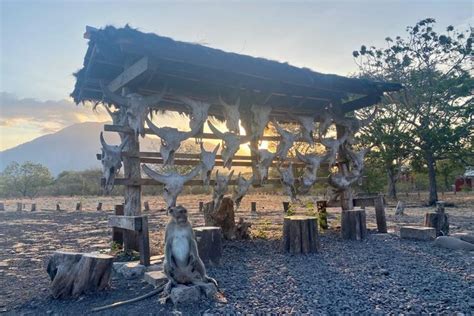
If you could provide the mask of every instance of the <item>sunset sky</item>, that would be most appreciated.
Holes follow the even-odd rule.
[[[74,84],[72,73],[81,67],[88,42],[83,37],[86,25],[101,27],[110,24],[121,27],[127,23],[145,32],[152,32],[179,40],[195,42],[233,52],[272,59],[310,68],[320,72],[347,75],[357,71],[351,53],[362,44],[382,46],[386,36],[403,35],[405,27],[427,17],[436,18],[440,29],[450,25],[464,29],[473,24],[473,8],[472,1],[303,1],[280,2],[260,1],[235,1],[228,3],[217,1],[181,1],[177,3],[169,1],[42,1],[0,0],[1,11],[0,94],[0,151],[75,123],[90,121],[103,121],[109,118],[103,111],[94,112],[89,108],[74,105],[68,98]]]

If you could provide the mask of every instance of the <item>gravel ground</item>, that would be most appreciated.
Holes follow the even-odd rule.
[[[161,305],[156,297],[101,313],[106,315],[153,314],[169,314],[176,310],[191,315],[207,312],[216,313],[251,313],[260,312],[283,313],[298,312],[323,313],[455,313],[474,314],[474,253],[446,250],[433,247],[432,243],[401,240],[394,234],[371,234],[362,242],[342,241],[334,228],[321,234],[321,252],[312,255],[292,256],[281,253],[279,249],[282,216],[281,211],[272,211],[283,197],[267,197],[253,196],[246,201],[256,200],[260,207],[258,216],[251,216],[243,212],[238,214],[253,222],[255,234],[263,232],[268,239],[225,243],[223,266],[209,269],[209,274],[217,279],[227,303],[205,302],[195,305],[174,307],[170,304]],[[74,300],[52,300],[48,292],[48,280],[44,267],[50,252],[60,248],[87,251],[107,249],[111,231],[106,228],[107,213],[94,211],[54,213],[48,210],[34,213],[9,211],[0,214],[0,310],[10,314],[87,314],[92,308],[131,298],[148,292],[153,288],[139,280],[126,281],[121,278],[113,278],[111,289]],[[474,232],[473,198],[469,197],[458,203],[459,208],[448,208],[452,231]],[[424,213],[429,208],[408,208],[404,217],[395,217],[390,207],[387,212],[388,226],[392,231],[400,224],[420,224]],[[150,215],[152,246],[160,253],[163,227],[166,220],[164,214],[151,211]],[[202,224],[202,219],[196,208],[191,208],[191,220],[196,225]],[[337,227],[338,211],[331,208],[329,215],[331,225]],[[368,227],[375,227],[373,210],[368,208]],[[189,197],[196,205],[199,198]]]

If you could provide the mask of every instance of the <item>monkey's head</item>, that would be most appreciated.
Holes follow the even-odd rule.
[[[178,224],[182,224],[187,223],[188,219],[187,214],[187,209],[186,209],[181,205],[177,205],[179,206],[170,207],[168,210],[168,211],[170,215]]]

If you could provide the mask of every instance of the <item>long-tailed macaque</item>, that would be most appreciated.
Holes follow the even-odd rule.
[[[191,225],[188,220],[187,211],[183,206],[179,205],[178,206],[169,208],[170,221],[167,225],[165,235],[165,247],[164,272],[169,280],[164,292],[170,293],[172,287],[178,284],[201,284],[211,282],[217,286],[216,280],[207,276],[204,264],[199,256],[195,236]]]

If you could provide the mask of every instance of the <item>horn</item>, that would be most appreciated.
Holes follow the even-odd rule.
[[[227,181],[230,181],[234,173],[234,169],[233,171],[232,169],[228,176]]]
[[[305,163],[309,163],[308,162],[305,156],[302,154],[296,149],[295,150],[295,151],[297,158],[301,161]]]
[[[103,136],[103,132],[101,132],[100,135],[100,140],[101,144],[104,149],[104,150],[108,151],[112,150],[111,145],[108,145],[105,141],[104,137]]]
[[[110,91],[110,90],[101,80],[100,84],[103,94],[113,102],[120,106],[128,106],[128,99]]]
[[[213,154],[216,155],[220,147],[220,143],[219,142],[215,148],[214,147]]]
[[[120,145],[120,150],[122,151],[127,143],[128,143],[129,138],[127,136],[122,143]]]
[[[162,133],[162,129],[158,127],[151,122],[147,116],[145,119],[145,120],[148,126],[153,132],[155,134],[161,138],[163,139],[165,135]]]
[[[217,137],[222,139],[224,136],[224,134],[217,129],[210,121],[207,121],[208,125],[211,130]]]
[[[200,146],[201,152],[205,151],[205,150],[203,146],[203,142],[200,142]]]
[[[142,164],[142,169],[145,173],[146,174],[153,179],[161,183],[166,184],[168,180],[168,177],[157,172],[153,170],[145,164],[143,166]]]

